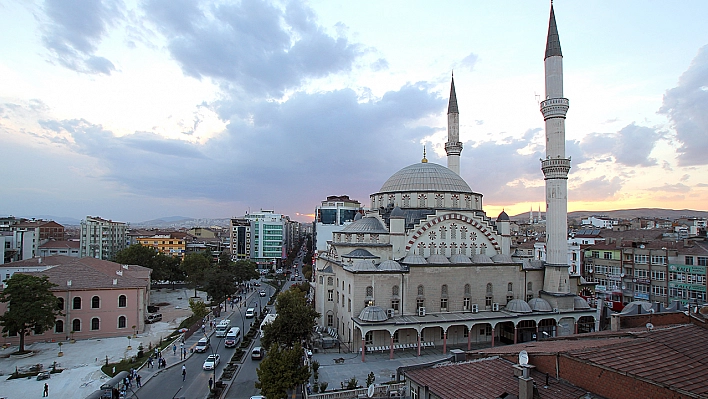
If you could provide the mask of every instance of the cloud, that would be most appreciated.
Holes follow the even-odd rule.
[[[43,33],[42,38],[43,45],[52,53],[54,57],[62,66],[81,73],[94,74],[104,74],[108,75],[115,70],[115,66],[110,60],[95,54],[108,29],[122,19],[125,7],[122,1],[76,0],[46,0],[43,9],[47,20],[43,21],[42,28]]]
[[[623,181],[621,178],[616,176],[611,178],[604,176],[585,181],[572,189],[572,196],[574,200],[585,201],[598,201],[612,198],[622,187]]]
[[[387,60],[383,58],[380,58],[374,62],[370,65],[370,68],[375,72],[386,70],[389,68],[389,64]]]
[[[691,191],[691,187],[686,185],[682,183],[671,184],[665,183],[663,186],[653,187],[648,190],[653,191],[659,191],[668,192],[685,193]]]
[[[478,61],[479,57],[476,53],[471,53],[461,60],[460,65],[470,71],[473,71],[474,67]]]
[[[651,128],[638,126],[633,123],[626,126],[616,133],[592,133],[587,135],[583,140],[581,144],[582,150],[589,156],[598,158],[607,155],[611,155],[619,163],[628,166],[653,166],[658,164],[657,159],[649,157],[657,141],[663,137],[663,132]]]
[[[335,37],[328,35],[316,21],[316,17],[310,8],[298,2],[290,2],[283,8],[266,1],[246,0],[233,4],[221,4],[200,7],[195,1],[151,0],[145,3],[146,12],[167,39],[170,53],[180,65],[184,73],[195,78],[209,77],[227,83],[224,87],[236,92],[243,92],[250,97],[280,97],[285,90],[297,88],[308,79],[319,78],[334,73],[351,71],[353,61],[364,52],[359,45],[350,43],[345,37]]]
[[[708,134],[707,136],[708,126],[708,89],[708,45],[699,49],[698,53],[687,70],[680,76],[678,86],[669,90],[665,93],[662,106],[658,112],[667,115],[676,132],[676,137],[680,144],[678,150],[678,166],[708,165]]]

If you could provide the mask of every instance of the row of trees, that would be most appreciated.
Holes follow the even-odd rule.
[[[277,318],[271,323],[263,327],[264,336],[261,340],[261,344],[268,349],[267,355],[257,369],[258,380],[255,385],[267,399],[281,399],[287,396],[288,391],[299,384],[303,384],[309,379],[310,373],[308,366],[304,364],[302,343],[308,340],[319,315],[308,303],[306,299],[309,288],[307,281],[301,284],[291,286],[289,290],[283,292],[278,295],[276,305]]]

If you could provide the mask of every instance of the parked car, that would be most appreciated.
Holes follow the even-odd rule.
[[[213,370],[220,362],[220,355],[218,354],[210,354],[204,362],[203,367],[204,370]]]
[[[209,339],[205,337],[200,339],[195,347],[195,351],[201,353],[205,352],[210,346]]]
[[[264,354],[264,349],[261,347],[254,347],[251,354],[251,358],[254,360],[259,360],[263,358]]]
[[[146,317],[145,322],[149,324],[157,322],[162,320],[162,315],[159,313],[151,313],[153,314],[148,314]]]

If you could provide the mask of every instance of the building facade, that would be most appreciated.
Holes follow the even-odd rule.
[[[259,268],[263,269],[272,267],[273,264],[278,262],[286,257],[284,232],[285,228],[285,219],[282,214],[277,214],[271,210],[263,210],[247,214],[243,217],[250,222],[251,238],[251,259],[258,264]]]
[[[139,237],[137,239],[137,243],[141,245],[155,248],[158,252],[175,257],[182,258],[186,254],[187,248],[187,243],[192,241],[193,236],[184,232],[156,232],[153,236]]]
[[[109,260],[114,259],[118,251],[126,248],[128,243],[127,230],[127,224],[122,222],[117,222],[96,217],[87,216],[81,223],[80,248],[80,253],[81,257],[90,257],[98,259]]]
[[[363,213],[363,208],[359,201],[351,199],[346,195],[340,196],[329,196],[315,209],[314,232],[314,237],[313,239],[317,252],[326,251],[328,242],[332,240],[333,233],[338,230],[354,221],[356,214]]]
[[[232,218],[230,224],[230,247],[231,259],[234,261],[245,259],[250,259],[251,251],[251,225],[250,221],[244,218]]]

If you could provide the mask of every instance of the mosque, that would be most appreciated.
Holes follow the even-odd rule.
[[[460,174],[460,155],[464,147],[459,140],[459,114],[453,77],[448,108],[447,167],[430,162],[424,157],[421,162],[403,168],[390,177],[377,192],[370,195],[370,211],[335,233],[326,250],[318,254],[315,267],[315,305],[321,317],[317,322],[354,351],[360,352],[363,360],[371,351],[388,352],[392,359],[399,350],[418,351],[432,345],[447,353],[448,347],[463,348],[529,341],[548,337],[588,332],[596,329],[597,312],[576,294],[580,277],[570,275],[567,262],[567,182],[570,160],[565,153],[565,119],[569,104],[563,93],[562,54],[552,5],[545,56],[546,98],[540,105],[546,126],[546,159],[541,160],[546,186],[547,261],[543,262],[515,256],[511,244],[509,217],[504,211],[493,220],[483,210],[481,194],[472,190]]]

